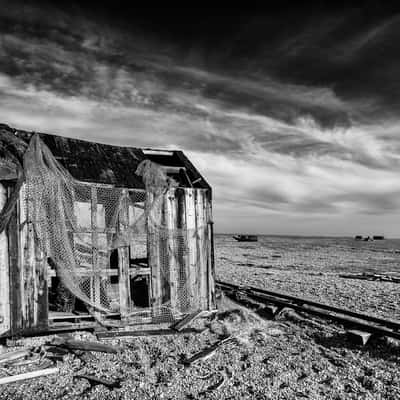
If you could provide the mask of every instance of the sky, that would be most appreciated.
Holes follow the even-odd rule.
[[[296,6],[281,0],[279,8],[244,10],[234,9],[136,9],[128,2],[116,1],[91,3],[12,1],[0,0],[0,122],[16,128],[127,146],[183,150],[213,188],[213,211],[216,232],[309,235],[330,235],[383,234],[390,237],[400,237],[400,55],[400,15],[373,2],[333,8],[322,2]]]

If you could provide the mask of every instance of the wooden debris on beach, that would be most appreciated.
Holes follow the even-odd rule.
[[[204,329],[201,330],[192,328],[185,328],[179,331],[169,328],[164,329],[159,329],[151,330],[153,329],[137,330],[128,331],[130,330],[124,330],[104,331],[96,333],[97,338],[101,339],[105,339],[117,337],[134,337],[153,336],[174,335],[183,334],[187,334],[200,333],[204,331]]]
[[[112,389],[121,387],[120,380],[113,380],[101,378],[92,375],[78,374],[73,376],[75,377],[73,378],[80,379],[86,379],[89,383],[91,388],[98,385],[103,385],[107,387]]]
[[[235,338],[230,335],[230,336],[227,337],[222,339],[213,345],[195,354],[189,358],[184,359],[182,363],[186,366],[189,366],[194,364],[200,361],[205,360],[213,356],[216,352],[218,348],[227,343],[229,343],[234,342]]]
[[[83,341],[71,339],[67,339],[56,337],[51,341],[46,344],[49,346],[55,346],[68,349],[68,350],[75,351],[73,350],[87,351],[100,352],[117,354],[121,349],[118,347],[93,341]]]
[[[196,319],[202,314],[202,310],[198,310],[194,312],[185,316],[185,317],[170,327],[173,329],[179,332]]]
[[[9,383],[13,383],[18,381],[41,377],[57,373],[59,372],[59,368],[53,367],[55,368],[50,368],[33,371],[16,375],[12,375],[0,378],[0,385]]]
[[[372,281],[383,281],[387,282],[400,283],[400,277],[398,276],[394,276],[381,274],[365,273],[361,273],[357,274],[339,274],[339,277],[349,279],[371,280]]]
[[[19,359],[28,357],[31,353],[32,352],[32,348],[26,348],[24,349],[18,350],[10,352],[5,353],[0,355],[0,364],[6,364],[14,361]]]

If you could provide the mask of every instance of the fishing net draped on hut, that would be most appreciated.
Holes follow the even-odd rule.
[[[40,249],[49,260],[62,284],[68,290],[64,290],[67,301],[78,298],[86,304],[89,308],[106,314],[120,311],[120,296],[118,278],[118,255],[121,250],[129,248],[131,255],[138,259],[147,257],[147,246],[158,246],[173,239],[182,256],[185,249],[184,242],[188,235],[198,235],[202,229],[207,229],[206,225],[198,227],[191,232],[177,228],[171,229],[165,223],[160,207],[165,195],[176,183],[156,164],[148,160],[142,161],[135,172],[142,177],[146,189],[125,189],[102,184],[86,183],[76,180],[56,159],[38,135],[33,135],[23,157],[23,171],[25,176],[24,199],[25,214],[33,227],[35,236]],[[176,282],[170,282],[177,287],[177,310],[171,310],[171,301],[167,298],[155,305],[139,309],[132,303],[127,313],[132,317],[143,315],[152,316],[172,315],[177,312],[187,312],[198,307],[196,301],[189,304],[188,297],[187,277],[182,273],[170,274],[169,256],[161,250],[159,255],[160,275],[166,279],[175,276]],[[113,256],[117,258],[117,262],[112,263]]]

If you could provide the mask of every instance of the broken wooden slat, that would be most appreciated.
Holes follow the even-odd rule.
[[[122,336],[132,337],[153,336],[169,335],[186,334],[200,333],[203,331],[191,328],[186,328],[179,331],[172,329],[161,329],[151,330],[149,329],[145,330],[123,331],[107,331],[99,332],[96,334],[99,339],[110,338]]]
[[[21,296],[21,269],[19,253],[20,238],[19,229],[19,215],[20,201],[18,197],[18,200],[10,219],[7,229],[9,260],[9,283],[13,290],[10,291],[10,312],[11,334],[17,334],[21,331],[22,325],[22,316],[21,309],[22,311]],[[13,190],[9,187],[9,193]]]
[[[112,380],[101,378],[91,375],[78,374],[73,376],[75,377],[73,378],[84,379],[88,380],[91,387],[95,386],[100,384],[110,388],[120,388],[121,386],[120,381],[118,380]]]
[[[46,368],[48,369],[43,369],[29,372],[21,374],[4,377],[0,378],[0,385],[19,381],[29,379],[41,377],[57,373],[59,372],[59,368]]]
[[[160,250],[161,241],[155,225],[155,221],[160,221],[163,201],[165,197],[160,197],[157,201],[154,193],[148,193],[146,201],[150,204],[153,204],[155,200],[160,203],[155,207],[150,207],[150,212],[147,221],[147,248],[148,262],[151,272],[151,306],[158,310],[162,303],[162,291],[161,287],[163,275],[161,273]],[[158,316],[158,312],[156,310],[156,316]]]
[[[196,228],[195,237],[197,248],[197,257],[196,261],[197,265],[197,271],[199,279],[199,287],[198,285],[200,304],[201,309],[208,309],[208,281],[207,260],[208,250],[206,233],[205,229],[209,229],[206,223],[206,218],[204,206],[204,192],[200,189],[194,189],[194,202],[196,218]]]
[[[192,293],[193,289],[190,284],[189,279],[190,274],[189,265],[189,252],[187,236],[186,199],[186,190],[182,188],[177,188],[175,192],[176,198],[177,212],[176,216],[177,220],[177,227],[182,233],[176,238],[177,254],[177,267],[178,289],[178,301],[179,309],[182,313],[186,313],[192,310],[191,303]]]
[[[213,356],[218,348],[227,343],[233,342],[235,339],[231,336],[227,336],[229,337],[224,338],[208,348],[205,349],[195,354],[182,362],[187,366],[189,366],[200,361],[205,360]]]
[[[8,241],[6,230],[0,233],[0,304],[0,335],[4,334],[10,330],[10,297],[9,290],[10,286],[9,281],[9,264]],[[7,190],[4,185],[0,184],[0,209],[1,211],[7,202]]]
[[[119,287],[120,303],[120,312],[122,318],[126,317],[130,310],[130,287],[129,270],[130,266],[129,255],[129,246],[118,247],[118,257],[119,279],[118,283]],[[121,209],[119,215],[119,229],[123,234],[127,228],[129,224],[129,213],[128,202],[122,200],[121,205]],[[129,196],[127,189],[123,189],[123,195],[127,197]]]
[[[120,347],[112,346],[98,342],[92,341],[83,341],[70,339],[66,339],[57,337],[47,344],[51,346],[58,346],[73,350],[91,351],[98,352],[112,353],[116,354],[120,351]]]
[[[171,308],[173,315],[177,314],[179,310],[178,287],[178,276],[177,272],[178,260],[178,241],[173,233],[177,230],[177,199],[175,193],[175,189],[170,189],[168,192],[165,203],[165,215],[168,232],[167,247],[167,252],[169,272],[169,284]]]
[[[179,332],[180,331],[189,324],[193,321],[198,317],[199,317],[202,312],[203,311],[199,310],[187,315],[182,319],[173,325],[171,328]]]
[[[31,348],[27,348],[29,349],[24,349],[5,353],[0,355],[0,364],[11,362],[15,360],[29,356],[31,353]]]
[[[194,190],[186,188],[185,193],[186,222],[187,236],[186,241],[188,249],[188,286],[190,287],[189,298],[189,306],[193,309],[200,307],[199,294],[199,274],[197,262],[197,242],[195,234],[196,230],[196,215],[194,205]]]

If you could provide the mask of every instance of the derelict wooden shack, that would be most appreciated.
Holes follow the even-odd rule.
[[[213,242],[211,203],[211,187],[181,151],[168,151],[115,146],[46,134],[37,134],[13,129],[5,125],[0,125],[0,288],[0,337],[5,337],[94,327],[99,323],[114,326],[172,323],[191,312],[215,309]],[[137,173],[140,166],[143,174]]]

